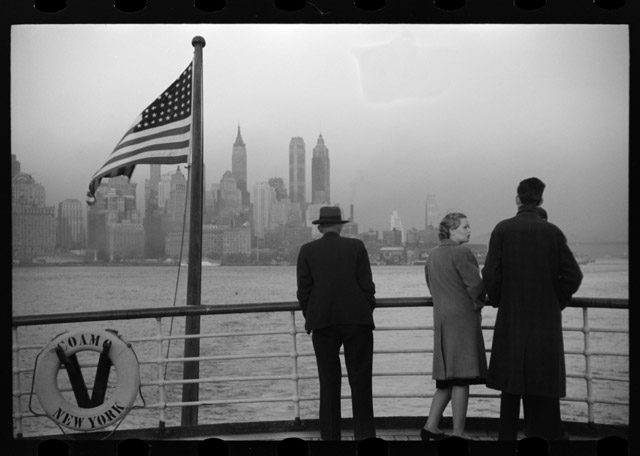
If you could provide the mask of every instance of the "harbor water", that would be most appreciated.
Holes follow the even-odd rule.
[[[12,301],[13,315],[25,315],[180,306],[186,305],[187,268],[183,266],[57,266],[13,267]],[[385,354],[390,350],[431,349],[433,333],[423,329],[392,331],[384,329],[399,326],[421,327],[432,325],[432,308],[377,309],[374,314],[376,325],[374,367],[374,390],[374,395],[432,394],[436,386],[430,375],[432,359],[429,353]],[[200,385],[200,400],[250,399],[277,397],[291,398],[294,394],[294,382],[290,379],[292,358],[282,357],[257,359],[201,361],[200,377],[229,378],[230,380]],[[212,266],[202,268],[202,305],[247,303],[295,302],[295,266]],[[576,297],[628,299],[629,259],[609,257],[583,265],[584,281]],[[224,404],[201,406],[199,414],[199,424],[211,423],[292,420],[295,413],[291,400],[283,402]],[[155,320],[124,320],[113,322],[24,327],[18,330],[19,344],[43,346],[61,332],[89,327],[96,329],[115,328],[127,340],[155,336]],[[378,298],[430,296],[425,283],[423,266],[373,266],[373,272]],[[201,339],[201,356],[245,354],[291,353],[291,335],[281,335]],[[202,318],[201,332],[213,334],[239,332],[287,330],[289,323],[289,313],[271,313],[206,316]],[[430,403],[429,397],[409,398],[375,398],[374,405],[376,416],[426,416]],[[297,351],[308,354],[299,359],[299,374],[314,377],[299,380],[299,394],[304,397],[317,395],[316,367],[310,337],[303,332],[297,336]],[[582,375],[586,363],[583,355],[566,355],[568,398],[587,398],[585,378],[572,378],[572,374]],[[628,310],[589,309],[590,327],[628,329]],[[593,374],[629,378],[629,357],[592,356]],[[628,333],[596,333],[591,335],[591,350],[628,353]],[[629,382],[594,380],[594,393],[598,398],[629,403]],[[629,405],[596,404],[595,423],[628,425]],[[158,426],[159,411],[135,408],[120,426],[120,430]],[[468,416],[498,417],[499,403],[497,399],[471,397]],[[28,418],[23,421],[23,436],[60,432],[59,428],[47,418]],[[587,403],[562,402],[563,420],[587,422]],[[580,332],[565,332],[565,351],[584,350],[584,335]],[[563,313],[564,327],[582,327],[582,309],[567,308]],[[141,360],[157,358],[157,348],[154,343],[141,342],[132,346]],[[158,403],[158,386],[143,387],[135,405]],[[164,334],[183,334],[184,318],[163,319]],[[300,402],[301,420],[317,418],[317,400]],[[34,368],[38,349],[21,351],[20,368]],[[21,408],[42,414],[36,395],[22,398]],[[175,426],[180,424],[180,407],[166,409],[166,426]],[[183,355],[182,340],[174,340],[163,347],[175,359]],[[156,364],[141,364],[142,381],[153,381],[157,375]],[[182,379],[181,363],[171,363],[167,371],[166,380]],[[168,385],[167,402],[181,401],[181,386]],[[484,308],[482,325],[493,326],[497,309]],[[240,381],[239,376],[289,376],[282,380]],[[21,379],[20,390],[30,390],[32,377],[28,371]],[[471,386],[471,394],[498,394],[483,386]],[[343,399],[343,417],[351,417],[350,400]],[[486,348],[491,348],[492,330],[486,329],[484,333]],[[301,332],[304,324],[301,313],[296,313],[296,325]],[[350,394],[346,377],[343,384],[343,395]],[[85,378],[87,385],[93,385],[90,372]],[[387,375],[398,372],[412,373],[404,376]]]

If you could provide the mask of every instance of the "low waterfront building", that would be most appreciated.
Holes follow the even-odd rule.
[[[123,259],[140,259],[144,257],[144,229],[142,223],[134,223],[129,220],[124,220],[120,223],[110,224],[107,232],[110,251],[109,257],[110,261],[115,261]]]
[[[406,255],[404,247],[382,247],[380,250],[380,258],[384,263],[389,264],[406,264]]]
[[[56,244],[56,219],[54,206],[45,206],[46,194],[44,187],[36,182],[31,175],[18,172],[12,178],[12,256],[14,262],[30,262],[37,256],[53,254]]]
[[[383,231],[383,245],[386,247],[398,247],[402,246],[402,231],[395,229]]]
[[[15,262],[29,262],[38,256],[51,254],[55,251],[56,237],[56,230],[55,207],[48,207],[12,206],[12,255]]]

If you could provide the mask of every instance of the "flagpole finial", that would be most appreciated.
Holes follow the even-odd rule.
[[[206,45],[205,39],[203,37],[199,36],[195,36],[192,40],[192,45],[195,47],[199,45],[203,47]]]

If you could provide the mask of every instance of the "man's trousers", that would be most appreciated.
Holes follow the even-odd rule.
[[[522,398],[525,426],[524,433],[525,437],[535,436],[550,440],[562,439],[566,437],[561,419],[559,398],[501,393],[499,432],[498,440],[516,440],[517,436],[520,407],[520,402]]]
[[[372,387],[373,331],[370,326],[360,325],[334,325],[324,328],[312,330],[312,339],[317,362],[320,387],[320,405],[319,414],[322,440],[341,440],[341,385],[342,375],[341,364],[339,355],[340,347],[344,346],[344,354],[348,377],[351,390],[354,433],[355,440],[359,440],[370,437],[375,437],[375,430],[373,412]]]

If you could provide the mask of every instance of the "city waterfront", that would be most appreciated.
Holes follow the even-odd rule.
[[[28,315],[105,310],[129,310],[138,308],[171,307],[176,296],[176,306],[185,306],[186,268],[182,267],[180,281],[176,277],[178,267],[113,266],[107,267],[41,267],[13,268],[13,315]],[[295,301],[295,267],[245,266],[203,268],[202,304],[213,305]],[[374,371],[382,374],[408,370],[431,371],[431,356],[424,353],[393,355],[382,352],[400,348],[429,348],[432,344],[432,333],[424,330],[393,332],[384,329],[401,325],[425,326],[431,324],[431,308],[387,309],[378,309],[374,314],[377,327]],[[576,297],[628,298],[629,269],[628,260],[619,258],[598,258],[595,262],[581,266],[586,278]],[[378,298],[429,296],[421,266],[375,266],[373,270]],[[291,419],[291,403],[255,404],[245,403],[202,407],[200,414],[202,423]],[[200,396],[210,399],[249,398],[291,394],[291,381],[229,382],[202,384]],[[280,314],[246,314],[242,315],[224,315],[203,319],[202,332],[215,333],[247,332],[282,328],[287,325]],[[266,353],[289,350],[282,336],[232,337],[222,343],[215,339],[204,339],[200,354]],[[234,360],[201,363],[201,376],[235,377],[258,372],[265,375],[282,375],[290,366],[289,360],[265,359],[260,361]],[[414,391],[421,393],[431,392],[435,386],[428,375],[388,378],[383,375],[375,378],[374,393],[381,394]],[[380,416],[426,416],[429,399],[375,399],[376,414]],[[80,328],[80,324],[19,328],[19,339],[41,347],[63,330]],[[91,327],[116,329],[127,339],[153,335],[153,322],[126,321],[91,323]],[[628,328],[628,310],[590,309],[591,326]],[[593,357],[594,375],[609,374],[629,378],[628,357]],[[592,335],[592,350],[628,352],[628,333]],[[628,406],[597,404],[596,423],[628,424]],[[600,397],[627,402],[629,393],[628,383],[596,381],[593,386]],[[135,409],[121,425],[121,429],[157,426],[157,412]],[[475,416],[496,417],[498,412],[496,399],[471,398],[468,414]],[[586,402],[563,403],[563,417],[569,420],[586,422]],[[25,434],[44,430],[58,431],[54,424],[45,418],[25,420]],[[297,312],[296,325],[302,333],[297,336],[300,352],[312,353],[310,338],[302,331],[303,317]],[[570,397],[586,396],[584,379],[569,377],[567,383]],[[582,326],[581,309],[566,309],[562,316],[565,326]],[[565,351],[583,349],[582,333],[565,333]],[[584,370],[584,356],[566,355],[568,374]],[[300,374],[315,375],[315,363],[312,355],[300,359]],[[302,419],[317,417],[317,402],[309,401],[301,404]],[[23,368],[32,368],[37,350],[22,352],[20,363]],[[316,392],[317,380],[300,380],[301,393],[309,395]],[[141,356],[152,357],[156,347],[137,343],[134,348]],[[179,379],[182,374],[181,366],[177,363],[169,366],[167,379]],[[176,339],[169,347],[172,358],[181,356],[184,344]],[[492,326],[496,309],[489,308],[483,311],[483,325]],[[179,408],[167,411],[167,425],[179,424]],[[156,400],[157,388],[142,388],[145,402]],[[170,385],[168,389],[168,400],[179,400],[180,385]],[[141,366],[141,377],[155,375],[156,366]],[[174,336],[183,333],[183,319],[172,322]],[[473,388],[472,394],[493,394],[497,392],[479,386]],[[491,330],[484,331],[487,348],[491,343]],[[350,404],[344,400],[344,416],[350,416]],[[21,388],[28,387],[31,377],[27,374]],[[35,396],[32,401],[34,412],[40,409]]]

